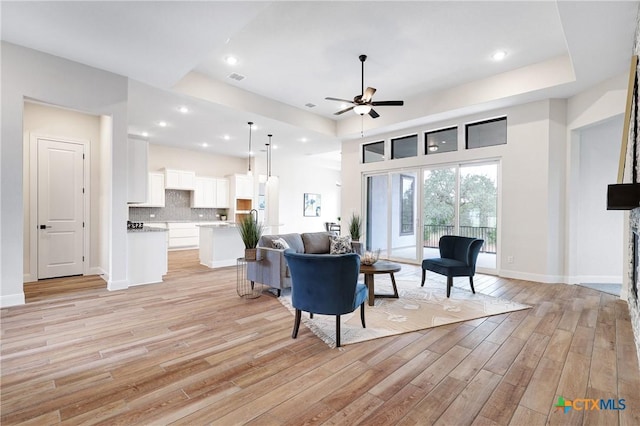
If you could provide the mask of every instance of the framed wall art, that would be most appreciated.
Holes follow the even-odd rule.
[[[310,217],[321,217],[321,195],[313,193],[304,193],[304,200],[303,215]]]

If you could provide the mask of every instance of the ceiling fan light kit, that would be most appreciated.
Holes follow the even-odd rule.
[[[361,94],[355,96],[352,100],[348,100],[339,98],[327,97],[324,99],[329,100],[342,102],[351,105],[333,114],[336,115],[340,115],[348,111],[352,110],[357,114],[363,116],[368,113],[373,119],[378,118],[379,114],[371,107],[376,106],[401,106],[405,103],[401,100],[391,101],[373,101],[372,98],[377,89],[368,86],[365,91],[364,80],[364,63],[367,59],[367,55],[360,55],[359,57],[361,64]]]
[[[363,115],[368,114],[371,110],[371,106],[367,105],[358,105],[354,107],[353,106],[353,110],[356,114],[360,115]]]

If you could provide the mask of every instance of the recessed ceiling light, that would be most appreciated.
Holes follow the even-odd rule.
[[[204,142],[200,145],[205,148],[209,146],[208,143]]]
[[[305,143],[309,140],[305,137],[304,137],[300,139],[302,143]]]
[[[180,106],[178,110],[182,113],[186,113],[190,111],[189,110],[186,106]]]
[[[225,63],[226,63],[229,65],[235,65],[238,63],[238,59],[236,57],[229,55],[224,58]]]
[[[505,51],[501,50],[497,51],[492,55],[493,60],[498,61],[502,60],[506,57],[507,53]]]
[[[230,141],[230,136],[227,134],[226,133],[223,137],[223,139],[228,141],[229,139]]]
[[[148,132],[142,132],[142,136],[144,137],[148,137],[149,136]]]
[[[167,122],[163,121],[161,121],[157,124],[161,127],[165,127],[167,126]]]
[[[274,144],[273,146],[272,144],[272,148],[274,149],[278,149],[278,146]]]

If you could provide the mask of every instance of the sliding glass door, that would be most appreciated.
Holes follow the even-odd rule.
[[[497,248],[498,162],[483,163],[463,164],[417,170],[392,171],[387,173],[366,176],[365,181],[367,198],[365,215],[366,237],[366,250],[380,249],[381,257],[394,260],[419,263],[422,259],[439,256],[438,241],[444,235],[460,235],[484,239],[477,266],[489,272],[496,269]]]
[[[366,238],[366,250],[380,250],[380,257],[404,261],[415,261],[419,244],[419,237],[418,192],[419,184],[418,180],[419,170],[380,174],[366,177],[366,186],[367,200],[365,220]]]
[[[479,164],[463,164],[444,168],[424,170],[423,179],[424,202],[423,207],[423,258],[438,256],[438,241],[442,235],[458,235],[483,239],[484,241],[478,261],[478,267],[490,270],[496,269],[497,235],[498,162]]]

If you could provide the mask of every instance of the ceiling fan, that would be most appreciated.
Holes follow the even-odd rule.
[[[377,89],[368,86],[365,91],[364,80],[364,63],[367,59],[367,55],[360,55],[361,67],[362,87],[361,94],[357,95],[351,100],[329,97],[324,98],[328,100],[343,102],[353,104],[351,106],[334,113],[334,115],[340,115],[348,111],[353,110],[357,114],[361,115],[368,114],[374,119],[379,117],[379,114],[371,107],[376,106],[401,106],[405,103],[401,100],[391,101],[372,101],[372,98]]]

